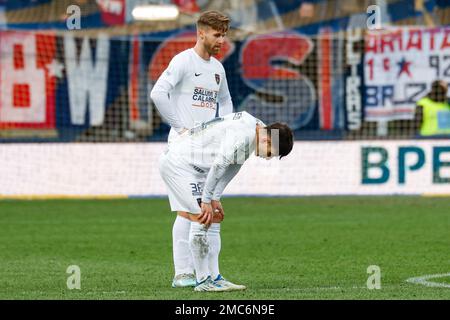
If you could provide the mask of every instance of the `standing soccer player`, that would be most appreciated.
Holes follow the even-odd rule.
[[[216,11],[207,11],[200,16],[197,22],[197,41],[195,46],[176,55],[171,61],[168,67],[162,74],[155,84],[151,92],[151,96],[160,114],[171,126],[167,145],[180,134],[198,124],[212,119],[216,116],[223,116],[233,111],[233,106],[227,83],[225,71],[222,65],[213,55],[218,54],[224,42],[226,33],[229,28],[230,18]],[[196,286],[193,263],[188,244],[190,227],[191,223],[189,214],[183,210],[179,210],[172,229],[173,243],[173,255],[175,271],[175,276],[172,283],[173,287]],[[214,209],[219,213],[210,229],[215,231],[211,238],[211,242],[213,247],[220,251],[220,224],[223,214],[218,207]],[[203,186],[197,185],[193,193],[198,192]]]
[[[280,123],[276,123],[266,126],[260,121],[246,112],[238,112],[209,121],[191,129],[172,141],[168,149],[160,158],[159,166],[161,175],[167,187],[171,210],[189,213],[191,223],[190,227],[189,246],[191,250],[195,269],[196,281],[195,291],[221,291],[244,290],[245,286],[234,284],[224,279],[220,274],[218,267],[218,254],[215,247],[215,234],[220,231],[213,228],[214,222],[213,211],[215,207],[223,212],[222,205],[220,201],[222,193],[227,185],[238,172],[246,159],[255,151],[255,155],[268,159],[276,156],[283,157],[291,152],[293,145],[293,134],[289,127]],[[200,184],[204,188],[197,188]]]

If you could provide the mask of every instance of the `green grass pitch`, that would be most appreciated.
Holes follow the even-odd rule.
[[[247,285],[248,289],[243,292],[215,293],[197,293],[190,289],[174,289],[170,287],[173,274],[171,243],[171,229],[175,215],[170,213],[167,199],[0,201],[0,299],[435,299],[450,299],[450,287],[431,287],[405,282],[410,277],[450,273],[449,239],[450,221],[450,202],[448,198],[399,197],[307,197],[302,198],[227,198],[223,200],[226,215],[222,228],[221,273],[231,281]],[[81,270],[81,290],[69,290],[65,284],[69,275],[65,272],[69,265],[78,265]],[[366,285],[369,264],[381,267],[381,290],[369,290]],[[449,285],[449,276],[432,280]]]

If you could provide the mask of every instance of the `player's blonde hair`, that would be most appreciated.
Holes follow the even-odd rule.
[[[227,32],[229,28],[230,21],[229,17],[219,12],[214,10],[203,12],[197,21],[197,28],[201,28],[210,27],[216,31]]]

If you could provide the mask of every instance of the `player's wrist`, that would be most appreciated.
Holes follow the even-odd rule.
[[[205,204],[209,204],[210,206],[211,202],[211,199],[206,197],[202,197],[201,201],[202,205],[203,203]]]

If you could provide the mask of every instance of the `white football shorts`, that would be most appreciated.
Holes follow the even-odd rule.
[[[202,210],[200,206],[204,183],[206,179],[206,173],[200,173],[191,168],[187,165],[178,162],[167,154],[163,153],[159,159],[159,166],[160,174],[167,188],[171,211],[182,211],[194,214],[200,214]]]

